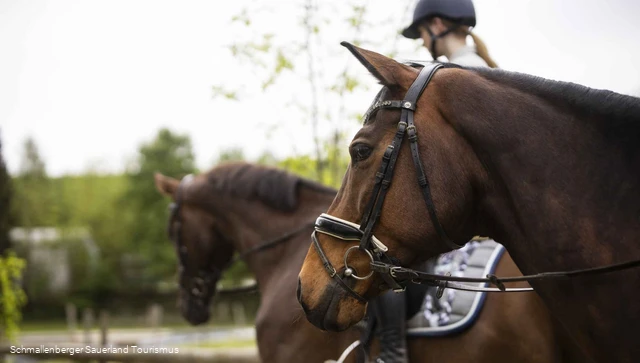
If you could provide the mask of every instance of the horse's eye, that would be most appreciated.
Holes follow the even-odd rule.
[[[365,160],[366,159],[371,155],[372,149],[371,147],[365,144],[360,143],[353,145],[350,149],[350,153],[351,157],[354,162],[361,161]]]

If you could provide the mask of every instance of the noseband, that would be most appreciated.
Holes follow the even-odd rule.
[[[318,253],[329,275],[345,288],[348,293],[359,301],[366,301],[362,296],[349,287],[327,258],[318,241],[316,233],[323,233],[347,241],[359,241],[359,249],[369,256],[372,266],[377,262],[390,261],[394,260],[384,254],[388,249],[382,242],[373,235],[373,230],[379,218],[384,200],[391,184],[396,163],[405,134],[408,135],[412,157],[417,175],[417,179],[432,223],[441,241],[451,249],[457,249],[462,247],[449,239],[438,219],[431,193],[429,182],[421,162],[418,148],[416,127],[414,123],[414,115],[417,101],[437,70],[444,66],[439,63],[429,63],[424,66],[415,80],[408,90],[403,100],[390,100],[377,102],[367,112],[365,120],[372,114],[380,109],[401,109],[401,114],[395,136],[391,144],[385,150],[379,170],[375,176],[373,191],[359,226],[354,223],[323,213],[316,221],[315,230],[312,236],[313,245]],[[364,277],[356,276],[352,267],[347,264],[349,255],[355,246],[347,250],[344,257],[344,267],[343,276],[364,279],[371,277],[374,271]],[[405,287],[398,283],[391,273],[379,273],[388,286],[396,291],[403,291]]]

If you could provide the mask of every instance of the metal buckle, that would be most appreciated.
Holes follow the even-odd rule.
[[[436,291],[436,298],[439,299],[443,296],[444,291],[448,286],[448,281],[444,280],[442,280],[438,282],[438,287]],[[444,275],[447,276],[451,276],[451,274],[452,273],[448,272]]]
[[[394,266],[389,268],[389,275],[393,277],[393,278],[397,278],[396,271],[399,271],[403,268],[398,266]]]
[[[335,268],[330,264],[325,264],[325,268],[332,279],[336,275],[337,273],[337,272]]]

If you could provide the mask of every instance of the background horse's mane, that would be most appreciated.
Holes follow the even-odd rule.
[[[207,184],[200,188],[195,188],[193,197],[202,200],[209,200],[213,188],[215,192],[229,193],[237,197],[247,200],[258,200],[272,208],[284,212],[291,212],[295,210],[298,204],[298,193],[299,187],[306,187],[324,193],[335,195],[335,190],[313,181],[301,177],[280,169],[241,162],[221,164],[206,173]]]
[[[550,80],[535,76],[514,72],[510,72],[499,69],[477,68],[469,68],[481,75],[486,79],[499,84],[515,88],[523,92],[537,96],[557,106],[571,109],[586,120],[592,120],[605,137],[636,156],[640,151],[640,145],[637,141],[640,137],[640,98],[616,93],[608,90],[595,89],[573,83]]]

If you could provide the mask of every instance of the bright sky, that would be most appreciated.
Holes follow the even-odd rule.
[[[277,156],[310,153],[313,146],[307,114],[303,108],[310,107],[310,87],[307,81],[308,60],[302,51],[294,59],[294,72],[285,72],[275,85],[263,92],[260,85],[266,78],[265,69],[234,59],[227,46],[239,41],[253,40],[259,42],[263,34],[272,33],[275,45],[291,45],[305,40],[301,24],[305,0],[256,1],[166,0],[0,0],[0,129],[4,156],[11,172],[19,170],[24,138],[34,136],[50,174],[79,173],[90,167],[104,172],[121,171],[134,156],[139,143],[150,140],[161,126],[192,136],[199,167],[208,168],[222,150],[238,146],[252,159],[269,150]],[[478,17],[476,32],[485,40],[494,59],[502,68],[634,95],[640,94],[639,0],[475,0]],[[414,1],[368,0],[316,0],[319,34],[312,43],[318,88],[330,87],[347,65],[348,73],[370,86],[341,101],[319,89],[320,113],[333,117],[320,124],[322,136],[338,126],[350,139],[359,124],[342,116],[365,111],[376,91],[375,82],[338,42],[359,39],[370,49],[385,52],[396,49],[400,59],[429,59],[428,52],[412,41],[399,37],[396,33],[410,21]],[[345,18],[351,14],[346,4],[366,4],[366,18],[371,24],[358,34],[345,25]],[[231,101],[213,96],[213,85],[239,91],[240,101]],[[250,8],[251,28],[244,27],[230,21],[245,8]]]

